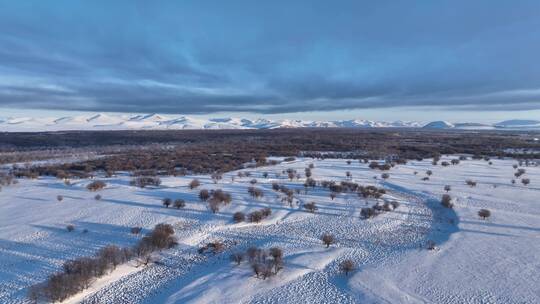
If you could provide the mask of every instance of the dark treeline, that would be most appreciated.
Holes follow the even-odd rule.
[[[136,258],[141,265],[149,264],[152,252],[163,249],[166,249],[176,245],[176,240],[173,227],[168,224],[157,224],[154,229],[145,236],[133,247],[121,248],[114,245],[109,245],[102,248],[93,256],[89,257],[82,257],[72,260],[66,261],[63,265],[61,271],[51,274],[45,282],[29,287],[28,298],[34,302],[55,302],[62,301],[75,294],[87,288],[92,284],[94,280],[107,274],[113,270],[119,265]]]
[[[184,174],[188,172],[202,173],[223,172],[240,168],[245,163],[252,162],[256,165],[266,164],[266,156],[294,156],[301,155],[318,157],[333,156],[328,151],[353,153],[354,158],[377,159],[392,156],[403,159],[414,159],[431,157],[442,154],[463,153],[481,155],[538,158],[540,155],[522,155],[510,154],[506,148],[540,150],[540,142],[534,141],[532,133],[460,131],[430,131],[410,129],[335,129],[288,129],[266,130],[199,130],[165,131],[125,131],[34,133],[0,133],[0,142],[5,149],[14,150],[76,148],[87,147],[98,151],[108,146],[126,146],[125,150],[116,149],[114,154],[101,158],[71,164],[44,166],[38,169],[37,175],[55,175],[59,169],[79,177],[82,172],[104,171],[108,172],[121,171],[156,170],[160,174]]]

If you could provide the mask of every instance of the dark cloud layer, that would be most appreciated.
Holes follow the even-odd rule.
[[[438,106],[449,108],[508,110],[540,109],[540,2],[536,1],[346,1],[162,1],[0,1],[0,107],[133,112],[208,113],[220,111],[245,111],[269,113],[406,106]]]

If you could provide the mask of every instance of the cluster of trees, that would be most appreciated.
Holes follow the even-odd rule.
[[[360,216],[365,219],[373,218],[374,217],[384,212],[388,212],[397,209],[400,205],[398,201],[391,201],[389,202],[384,202],[382,205],[377,202],[374,206],[370,207],[366,207],[361,209]]]
[[[249,262],[254,273],[257,278],[265,279],[275,275],[284,268],[283,251],[280,247],[273,247],[267,250],[254,247],[250,247],[244,252],[238,252],[231,254],[230,259],[239,266],[245,259]]]
[[[518,178],[522,177],[526,172],[526,170],[522,168],[517,168],[517,165],[514,165],[514,168],[518,170],[514,173],[514,175],[517,179]],[[530,179],[528,178],[521,178],[521,181],[524,186],[526,186],[530,184]],[[515,180],[512,180],[513,185],[515,182]],[[520,163],[523,163],[521,160]]]
[[[270,208],[266,207],[249,213],[248,212],[247,216],[242,212],[235,212],[233,215],[233,221],[237,223],[245,221],[246,219],[250,222],[254,223],[258,223],[260,222],[272,214],[272,210]]]
[[[264,196],[263,190],[252,186],[248,187],[248,190],[247,190],[250,195],[251,196],[256,199],[258,199]]]
[[[376,161],[372,161],[371,163],[370,161],[369,168],[372,169],[376,169],[386,171],[384,170],[389,170],[392,168],[392,164],[387,162],[380,164],[380,163]]]
[[[201,254],[209,253],[216,254],[222,252],[224,249],[225,251],[225,244],[222,242],[218,240],[215,241],[211,242],[210,242],[198,249],[198,253]]]
[[[315,202],[308,202],[303,204],[303,208],[312,213],[315,213],[316,210],[318,210],[318,207],[317,207]]]
[[[144,188],[148,186],[153,186],[157,187],[161,185],[161,180],[159,177],[155,176],[139,176],[134,178],[130,181],[130,185],[135,186],[142,188]]]
[[[293,201],[294,197],[294,191],[285,186],[274,182],[273,184],[272,182],[272,189],[277,192],[283,193],[285,197],[281,200],[283,201],[286,201],[288,204],[292,206]]]
[[[239,222],[243,221],[247,218],[249,222],[255,223],[259,223],[260,222],[272,214],[272,210],[270,208],[266,207],[259,210],[254,211],[247,214],[247,217],[241,212],[238,212],[233,215],[233,219],[235,222]]]
[[[283,171],[282,173],[284,174],[286,173],[290,181],[291,181],[296,178],[296,179],[300,179],[301,177],[301,175],[296,172],[297,171],[291,168],[287,168],[289,169]]]
[[[253,160],[255,166],[267,164],[266,156],[301,155],[324,158],[334,153],[336,158],[361,159],[380,159],[388,155],[393,155],[392,161],[432,157],[442,154],[464,154],[506,156],[528,158],[539,158],[540,154],[520,153],[519,150],[538,151],[540,144],[522,137],[502,132],[484,134],[460,132],[392,131],[385,130],[371,131],[340,129],[281,129],[277,130],[203,130],[161,131],[75,132],[27,134],[0,133],[0,151],[10,151],[0,155],[0,162],[18,157],[14,151],[33,150],[24,158],[28,161],[41,158],[39,151],[48,152],[53,148],[57,149],[54,153],[59,155],[75,148],[84,150],[87,154],[95,151],[109,156],[67,164],[47,164],[33,168],[16,168],[21,174],[36,175],[55,175],[62,169],[70,178],[96,171],[109,172],[154,169],[160,174],[173,174],[226,172],[242,168]],[[308,152],[310,151],[337,151],[335,152]]]
[[[163,199],[162,200],[162,204],[167,208],[172,205],[176,208],[178,209],[183,208],[187,205],[186,204],[185,200],[181,199],[175,199],[174,201],[170,198],[165,198]]]
[[[113,245],[109,245],[102,248],[92,257],[82,257],[67,261],[62,265],[62,270],[49,276],[45,282],[33,286],[29,288],[28,297],[35,302],[41,301],[56,302],[62,301],[75,294],[89,287],[94,280],[108,273],[113,270],[119,265],[124,263],[136,257],[141,258],[148,263],[150,260],[149,255],[154,251],[170,247],[176,245],[176,240],[173,235],[174,231],[173,226],[166,224],[158,224],[149,234],[142,239],[132,248],[127,247],[123,248]]]
[[[202,189],[199,193],[199,197],[201,201],[207,201],[209,209],[214,213],[218,212],[222,204],[223,205],[228,205],[232,201],[232,197],[230,193],[226,192],[221,189],[217,189],[209,191],[206,189]]]
[[[98,180],[99,181],[94,181],[88,184],[86,188],[90,191],[98,191],[106,187],[106,183]]]

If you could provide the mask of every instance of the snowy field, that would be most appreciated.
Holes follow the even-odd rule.
[[[530,185],[512,184],[515,160],[469,160],[450,166],[433,166],[430,160],[414,161],[390,169],[387,181],[380,178],[382,171],[369,169],[367,165],[354,160],[349,166],[344,159],[298,159],[272,166],[240,170],[252,174],[248,177],[238,177],[236,171],[228,173],[216,184],[207,176],[164,177],[161,187],[141,189],[130,185],[127,173],[109,178],[96,178],[107,183],[107,188],[98,192],[104,198],[95,201],[95,193],[85,189],[90,180],[72,180],[72,186],[54,178],[21,179],[18,184],[4,187],[0,193],[0,303],[25,303],[28,286],[45,280],[48,275],[61,269],[63,261],[82,256],[91,256],[104,245],[132,246],[140,237],[130,233],[130,227],[141,226],[147,232],[160,222],[174,225],[180,245],[155,255],[157,262],[146,266],[135,267],[135,263],[128,263],[96,281],[89,289],[64,302],[101,303],[540,303],[540,167],[527,167],[523,176],[531,180]],[[314,164],[313,175],[314,180],[352,181],[362,185],[373,185],[387,189],[380,202],[395,200],[401,204],[395,209],[370,219],[360,218],[360,209],[376,204],[377,198],[364,199],[353,193],[342,193],[332,200],[327,189],[317,187],[304,193],[304,177],[290,181],[282,171],[292,167],[302,174],[309,164]],[[247,262],[237,266],[229,260],[230,254],[251,246],[263,248],[282,247],[284,254],[284,268],[277,275],[265,280],[256,278]],[[232,202],[214,215],[198,197],[199,189],[218,189],[232,193]],[[231,216],[238,211],[247,213],[269,206],[273,213],[260,223],[234,223]],[[301,190],[292,206],[282,201],[279,193],[272,190],[272,181]],[[201,255],[196,251],[203,245],[217,239],[228,245],[223,253]],[[160,201],[166,197],[186,200],[184,209],[165,208]],[[445,185],[450,185],[454,208],[449,210],[440,205]],[[264,198],[254,199],[246,192],[253,178],[257,179],[256,187],[264,191]],[[346,259],[352,259],[358,267],[347,276],[340,271],[339,264]],[[335,235],[336,243],[326,248],[319,239],[324,232]],[[483,208],[491,210],[491,217],[484,221],[476,213]],[[302,204],[316,202],[318,209],[314,214],[306,211]],[[195,177],[202,182],[198,189],[190,190],[188,184]],[[426,245],[430,240],[435,242],[436,250],[427,250]],[[465,184],[468,179],[477,181],[476,188]],[[434,172],[428,180],[422,180],[428,170]],[[75,225],[75,232],[66,231],[67,224]],[[346,171],[351,171],[352,179],[346,179]],[[62,202],[57,201],[58,194],[64,196]],[[442,161],[458,157],[443,157]]]

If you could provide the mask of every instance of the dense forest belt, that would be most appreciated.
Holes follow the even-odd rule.
[[[257,164],[264,164],[268,156],[298,156],[301,152],[304,156],[321,157],[337,157],[320,151],[347,152],[347,158],[366,159],[383,159],[389,157],[403,159],[415,159],[432,157],[437,155],[463,153],[487,156],[508,156],[526,158],[540,158],[540,153],[519,155],[512,151],[540,151],[540,142],[534,139],[538,134],[528,132],[464,131],[441,131],[409,129],[335,129],[286,129],[264,130],[191,130],[169,131],[101,131],[34,133],[0,133],[0,157],[0,163],[33,161],[32,154],[28,151],[44,151],[56,153],[64,153],[70,149],[85,150],[108,156],[69,164],[46,165],[39,169],[39,175],[55,175],[57,170],[90,172],[95,170],[112,171],[157,170],[172,174],[183,173],[174,171],[181,169],[185,172],[209,173],[217,171],[224,172],[240,168],[244,164],[253,161]],[[26,152],[27,156],[16,152]]]

